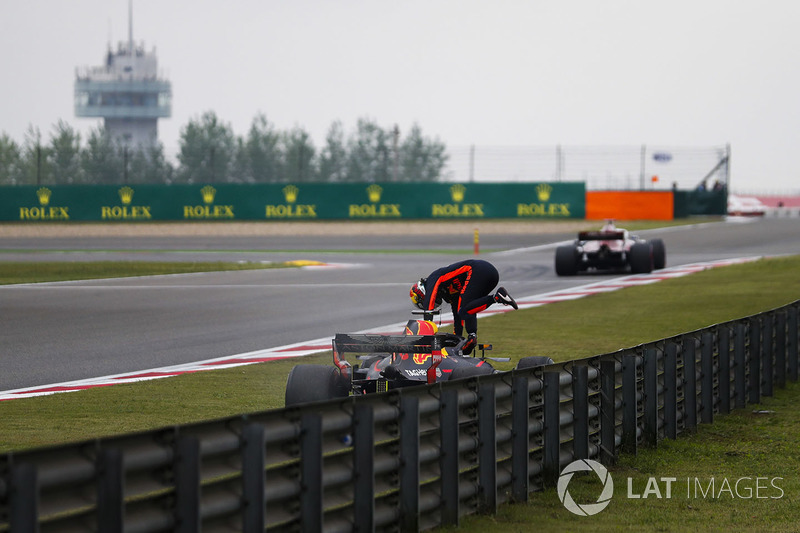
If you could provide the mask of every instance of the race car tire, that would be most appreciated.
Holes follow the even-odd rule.
[[[485,363],[479,366],[476,366],[465,364],[457,366],[451,373],[449,379],[450,381],[455,380],[469,378],[482,375],[488,375],[493,373],[494,369],[489,364]]]
[[[349,396],[349,383],[347,378],[343,377],[336,367],[324,365],[297,365],[290,372],[288,377],[285,395],[285,406],[289,406],[318,401],[322,401]]]
[[[577,274],[578,270],[578,266],[579,254],[577,248],[573,245],[557,246],[555,258],[555,271],[558,276],[572,276]]]
[[[516,370],[527,368],[549,365],[554,363],[554,360],[552,358],[545,356],[527,356],[529,357],[524,357],[519,360],[515,368]]]
[[[653,269],[653,255],[650,243],[638,242],[631,246],[629,254],[630,254],[630,264],[632,273],[650,273]]]
[[[662,239],[652,239],[650,242],[652,247],[653,255],[653,265],[654,269],[661,269],[665,268],[666,264],[666,252],[664,243]]]

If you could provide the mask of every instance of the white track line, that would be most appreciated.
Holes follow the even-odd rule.
[[[141,371],[12,390],[0,391],[0,401],[38,396],[155,379],[194,372],[234,367],[268,361],[309,355],[331,350],[331,336],[283,346],[189,363]],[[578,299],[593,294],[609,292],[627,287],[653,283],[666,279],[680,277],[707,269],[757,260],[761,257],[745,257],[739,258],[697,263],[668,268],[648,274],[639,274],[616,277],[577,287],[524,297],[516,299],[520,309],[531,308],[562,301]],[[362,331],[357,333],[400,333],[406,321]],[[484,316],[511,311],[511,307],[497,306],[482,312]],[[452,324],[452,320],[442,319],[441,324]]]

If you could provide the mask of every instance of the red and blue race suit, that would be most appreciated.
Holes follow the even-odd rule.
[[[477,314],[495,303],[493,291],[499,281],[499,274],[496,268],[487,261],[475,259],[468,259],[436,270],[427,277],[425,284],[425,298],[423,308],[427,310],[435,309],[443,301],[450,304],[454,319],[454,334],[461,336],[464,328],[468,334],[477,334]]]

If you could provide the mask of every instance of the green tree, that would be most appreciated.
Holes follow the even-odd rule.
[[[364,182],[390,181],[391,151],[389,144],[391,134],[383,129],[371,119],[362,118],[358,120],[356,132],[348,141],[348,162],[347,181]]]
[[[127,161],[128,167],[127,178],[129,183],[141,183],[168,184],[172,182],[174,178],[174,170],[171,164],[166,160],[162,143],[157,143],[136,149],[128,149]]]
[[[304,182],[315,181],[317,174],[315,156],[315,148],[309,134],[300,128],[295,128],[282,136],[282,144],[284,159],[284,181],[291,182]]]
[[[409,133],[402,142],[399,150],[400,172],[402,181],[420,181],[431,182],[441,179],[443,170],[447,162],[448,158],[445,145],[436,139],[432,140],[426,138],[422,135],[421,128],[415,123]]]
[[[243,143],[242,166],[250,181],[257,182],[278,182],[283,181],[284,168],[283,170],[282,136],[263,114],[259,114],[253,120],[246,139]]]
[[[65,121],[59,120],[53,131],[50,142],[50,148],[48,159],[51,165],[54,184],[71,184],[84,182],[84,175],[81,163],[81,154],[80,135]]]
[[[199,120],[192,120],[181,130],[179,151],[178,158],[180,166],[177,176],[177,181],[188,183],[201,183],[224,182],[232,177],[236,152],[236,139],[230,126],[221,122],[213,111],[208,111],[202,115]]]
[[[90,131],[85,148],[81,153],[81,162],[87,183],[96,184],[122,183],[123,163],[119,155],[119,149],[102,127]]]
[[[21,150],[18,144],[5,133],[0,136],[0,184],[5,185],[17,185],[23,183],[24,179]]]
[[[345,181],[347,178],[347,171],[348,157],[343,128],[341,122],[335,121],[331,126],[326,136],[326,144],[319,157],[319,177],[320,181],[333,182]]]
[[[51,182],[51,173],[49,161],[49,157],[50,149],[42,144],[42,135],[39,129],[31,125],[27,129],[22,147],[22,162],[23,184],[43,184]]]

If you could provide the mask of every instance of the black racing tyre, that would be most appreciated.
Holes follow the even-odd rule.
[[[555,271],[558,276],[572,276],[577,274],[578,270],[579,253],[576,246],[572,245],[563,245],[556,248],[555,263]]]
[[[653,269],[653,255],[650,243],[638,242],[631,246],[629,254],[630,254],[630,264],[632,273],[650,273]]]
[[[653,265],[654,269],[661,269],[665,268],[666,264],[666,252],[664,243],[662,239],[652,239],[650,242],[652,247],[653,257]]]
[[[455,380],[469,378],[482,375],[488,375],[494,372],[494,368],[485,362],[482,366],[475,366],[467,364],[458,365],[451,373],[449,379],[450,381]]]
[[[516,369],[520,369],[543,366],[555,363],[552,358],[545,356],[529,356],[523,358],[519,360],[515,368]]]
[[[287,379],[285,398],[285,406],[289,406],[318,401],[322,401],[349,396],[349,383],[347,378],[343,377],[336,367],[324,365],[297,365],[291,370]]]

